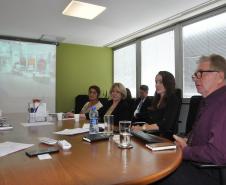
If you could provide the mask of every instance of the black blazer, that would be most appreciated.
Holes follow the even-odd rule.
[[[178,111],[180,107],[180,101],[178,97],[174,94],[172,94],[172,95],[168,97],[165,107],[158,109],[149,111],[149,120],[146,121],[149,123],[155,123],[159,126],[159,130],[164,136],[164,133],[166,133],[174,129],[174,128],[177,123],[176,117],[177,118]]]
[[[141,121],[145,122],[147,120],[148,112],[147,114],[148,110],[148,107],[150,107],[152,102],[151,98],[150,97],[146,97],[146,98],[142,105],[140,109],[140,112],[136,114],[136,118],[134,117],[134,113],[141,100],[141,98],[137,98],[135,101],[133,108],[132,115],[133,113],[133,117],[132,121],[134,122],[137,121],[141,122]]]
[[[112,115],[114,115],[114,123],[117,127],[119,122],[119,121],[124,120],[129,120],[130,116],[129,115],[129,107],[127,101],[123,100],[121,100],[115,108],[111,114]],[[111,101],[110,99],[103,107],[98,110],[99,114],[100,121],[103,122],[103,118],[105,114],[111,106],[113,103],[112,99]]]

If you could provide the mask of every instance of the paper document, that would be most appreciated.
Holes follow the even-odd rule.
[[[26,144],[22,143],[8,142],[9,141],[1,143],[0,144],[0,157],[7,155],[11,153],[12,153],[28,148],[34,145],[32,144]]]
[[[65,129],[61,131],[55,132],[54,131],[55,134],[64,135],[73,135],[87,132],[90,130],[86,128],[75,128],[73,129]]]
[[[89,123],[84,123],[83,128],[88,129],[89,129],[90,125]],[[98,127],[100,127],[104,129],[105,128],[105,124],[103,123],[98,123]]]
[[[23,125],[25,127],[38,126],[50,125],[54,125],[54,123],[52,122],[36,122],[32,123],[21,123],[21,125]]]
[[[14,128],[11,126],[2,126],[4,127],[0,127],[0,131],[3,130],[10,130]]]
[[[74,116],[73,118],[65,118],[61,119],[64,121],[65,120],[74,120]]]
[[[41,154],[43,155],[38,155],[39,160],[41,160],[52,159],[51,155],[49,154]]]

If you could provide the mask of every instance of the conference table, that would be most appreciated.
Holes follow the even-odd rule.
[[[174,171],[179,165],[182,159],[182,152],[180,148],[173,150],[154,152],[145,147],[145,143],[134,137],[131,138],[133,147],[132,149],[123,149],[119,148],[112,138],[107,140],[90,143],[82,140],[83,134],[79,134],[71,136],[59,135],[54,134],[53,132],[62,130],[68,128],[82,127],[83,122],[77,123],[73,120],[55,121],[53,125],[25,127],[20,124],[26,121],[26,115],[22,114],[10,114],[6,115],[8,122],[12,124],[14,129],[6,131],[0,131],[0,143],[7,141],[31,144],[35,145],[27,149],[16,152],[0,158],[0,185],[85,185],[89,185],[132,184],[149,184],[163,178]],[[25,155],[25,151],[41,148],[46,148],[50,146],[39,142],[38,137],[42,136],[48,137],[59,140],[65,139],[72,144],[72,148],[67,151],[60,150],[60,152],[51,154],[52,159],[46,160],[40,160],[36,157],[29,157]]]

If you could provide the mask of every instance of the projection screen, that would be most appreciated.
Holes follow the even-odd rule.
[[[36,98],[40,99],[47,104],[47,110],[50,112],[55,112],[55,84],[56,62],[56,45],[48,44],[26,42],[6,40],[0,40],[0,108],[3,113],[16,113],[27,112],[28,103],[32,101],[32,99]]]

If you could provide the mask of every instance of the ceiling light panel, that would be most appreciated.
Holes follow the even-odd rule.
[[[102,6],[101,6],[77,1],[72,0],[69,4],[64,10],[62,13],[65,15],[70,16],[79,17],[77,18],[91,19],[89,20],[93,19],[100,14],[107,8]]]

